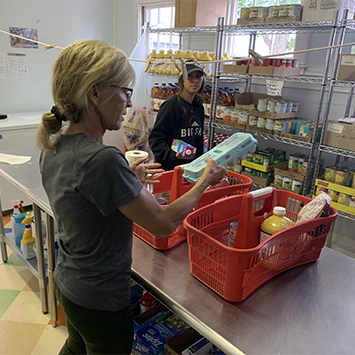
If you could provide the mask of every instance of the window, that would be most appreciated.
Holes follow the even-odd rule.
[[[142,6],[142,23],[149,22],[150,28],[174,28],[175,10],[175,2],[164,1],[164,3],[153,5],[147,5]],[[150,46],[151,49],[156,49],[157,51],[162,49],[166,50],[171,49],[175,50],[179,49],[179,38],[178,36],[159,34],[154,33],[150,37],[151,41]]]
[[[287,52],[291,53],[294,51],[296,39],[296,34],[284,33],[286,34],[270,35],[256,35],[255,51],[261,55],[267,55]],[[301,0],[232,0],[230,15],[227,18],[226,24],[236,24],[237,20],[240,16],[241,8],[255,6],[275,6],[283,4],[301,4]],[[229,53],[229,55],[241,57],[248,56],[249,43],[250,37],[249,35],[229,36],[225,43],[225,51]]]

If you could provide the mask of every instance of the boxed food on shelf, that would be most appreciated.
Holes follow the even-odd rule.
[[[324,137],[323,144],[342,149],[353,151],[355,151],[355,123],[351,124],[338,122],[339,121],[329,120],[327,124]]]
[[[250,111],[250,115],[260,117],[276,120],[274,119],[280,119],[293,118],[298,117],[298,112],[279,112],[281,113],[273,112],[266,112],[268,111],[263,112],[258,110],[253,109],[251,110]]]
[[[266,177],[262,177],[254,175],[253,176],[253,172],[243,171],[242,174],[252,179],[254,183],[255,183],[262,186],[270,186],[270,185],[273,181],[273,177],[270,176]]]
[[[184,355],[195,354],[212,354],[213,344],[211,343],[205,338],[192,328],[183,333],[175,335],[171,337],[168,337],[166,343],[164,347],[164,354],[172,355],[176,355],[180,354]]]
[[[223,66],[223,72],[228,73],[235,73],[244,74],[248,72],[248,70],[249,66],[245,65],[231,64],[226,64],[224,65]]]
[[[355,81],[355,55],[353,54],[342,54],[340,64],[339,66],[337,80],[342,81]]]
[[[266,19],[266,23],[292,22],[301,21],[302,15],[302,5],[296,4],[280,4],[282,5],[274,6],[270,6],[268,9],[268,15]]]
[[[301,68],[289,67],[285,67],[267,66],[263,66],[251,65],[248,70],[249,75],[250,74],[271,75],[278,75],[283,76],[288,75],[286,76],[300,75],[301,71]]]
[[[218,17],[225,17],[226,13],[227,5],[227,0],[175,0],[175,27],[193,27],[216,26],[218,23]]]
[[[343,13],[344,9],[349,9],[348,19],[353,19],[355,11],[355,2],[352,0],[302,0],[303,10],[302,21],[332,21],[335,13],[335,11],[339,10],[338,20],[341,20]]]
[[[252,110],[257,108],[259,99],[274,100],[281,100],[282,96],[271,96],[266,94],[258,93],[248,92],[246,93],[241,93],[236,97],[236,101],[235,108],[240,109]]]
[[[241,124],[236,122],[227,121],[219,119],[215,119],[215,123],[224,125],[237,128],[241,129],[245,129],[246,127],[246,125],[245,124]]]
[[[259,24],[265,23],[265,20],[267,16],[268,12],[268,7],[259,6],[259,7],[255,6],[253,7],[249,7],[241,8],[241,16],[238,20],[237,18],[237,23],[238,25]]]

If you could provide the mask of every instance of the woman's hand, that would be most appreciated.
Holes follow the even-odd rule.
[[[182,154],[182,151],[180,151],[180,152],[176,154],[176,158],[179,160],[190,160],[191,162],[191,158],[184,157],[180,154]]]
[[[142,164],[148,159],[146,158],[140,158],[129,165],[132,170],[143,184],[156,184],[160,182],[159,180],[158,180],[164,170],[162,169],[157,169],[162,165],[158,163],[154,163]]]
[[[204,179],[208,184],[209,185],[215,185],[221,181],[226,175],[227,173],[227,169],[221,165],[217,165],[216,161],[209,157],[208,156],[205,160],[207,164],[202,175],[200,179]]]

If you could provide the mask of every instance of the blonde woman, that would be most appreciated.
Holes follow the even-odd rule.
[[[150,183],[159,183],[160,164],[143,164],[142,160],[129,165],[121,151],[114,147],[102,145],[105,130],[118,130],[128,107],[132,106],[131,98],[135,75],[126,55],[117,48],[98,40],[86,40],[76,42],[64,49],[54,64],[52,79],[52,92],[54,105],[51,111],[43,115],[36,142],[42,150],[40,167],[43,185],[58,224],[59,238],[59,257],[55,272],[56,294],[65,311],[69,335],[60,354],[130,354],[133,341],[133,321],[129,311],[132,239],[133,221],[163,239],[176,229],[191,210],[208,186],[218,183],[224,177],[225,169],[209,159],[202,177],[189,192],[165,208],[161,206],[143,185],[151,175]]]

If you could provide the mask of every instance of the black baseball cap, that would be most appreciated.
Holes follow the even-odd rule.
[[[191,73],[195,71],[200,71],[204,76],[205,74],[203,67],[192,59],[188,59],[184,61],[185,65],[186,71],[187,76]]]

